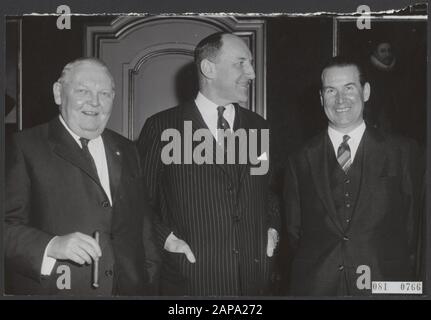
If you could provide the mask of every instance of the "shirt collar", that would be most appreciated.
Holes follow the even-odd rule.
[[[215,114],[217,117],[217,109],[218,105],[213,102],[205,96],[199,91],[197,97],[196,96],[195,102],[201,114]],[[232,112],[232,108],[233,110],[234,108],[233,104],[229,104],[224,106],[226,108],[225,112]]]
[[[218,114],[217,107],[219,106],[206,97],[200,92],[199,92],[195,100],[196,105],[204,121],[214,137],[217,139],[217,126]],[[229,124],[231,129],[233,128],[235,116],[235,109],[232,103],[224,106],[226,108],[223,114],[223,116]]]
[[[82,148],[80,139],[81,137],[75,134],[68,126],[64,120],[61,114],[59,114],[59,119],[62,124],[78,144]],[[97,138],[89,140],[89,144],[94,142],[98,142],[101,141],[101,137],[100,134]]]
[[[344,135],[348,135],[351,137],[348,141],[349,146],[351,150],[352,161],[354,159],[357,150],[366,128],[366,124],[363,120],[360,125],[353,130],[348,133],[344,133],[340,132],[333,128],[328,126],[328,133],[336,154],[337,154],[338,148],[342,142]]]

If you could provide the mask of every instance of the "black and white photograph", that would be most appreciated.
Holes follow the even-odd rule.
[[[4,297],[82,298],[197,299],[358,299],[378,299],[384,297],[426,299],[429,279],[426,208],[427,188],[427,2],[375,12],[371,5],[360,5],[354,12],[238,13],[120,13],[88,14],[74,13],[73,6],[62,5],[45,14],[5,15],[4,185],[3,244]]]

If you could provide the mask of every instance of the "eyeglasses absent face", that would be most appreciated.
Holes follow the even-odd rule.
[[[224,35],[222,40],[223,44],[218,55],[213,62],[215,65],[215,77],[212,84],[213,88],[217,93],[219,100],[225,103],[240,102],[246,102],[248,99],[248,92],[251,81],[255,78],[255,72],[252,64],[253,62],[251,53],[244,41],[237,37],[232,35]]]
[[[330,126],[342,132],[348,133],[361,124],[363,120],[363,110],[365,101],[369,100],[370,91],[370,87],[368,83],[361,85],[359,71],[355,65],[337,66],[326,68],[322,74],[322,88],[320,92],[321,100],[325,112],[328,118]]]
[[[60,111],[63,118],[70,129],[78,136],[93,139],[99,136],[105,128],[110,116],[113,104],[115,94],[112,80],[107,70],[102,66],[89,62],[82,62],[72,68],[65,77],[64,81],[55,83],[54,86],[54,95],[56,102],[60,107]]]

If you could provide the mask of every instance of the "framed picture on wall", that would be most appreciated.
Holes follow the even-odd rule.
[[[355,57],[363,66],[366,80],[370,83],[371,87],[370,97],[365,106],[364,113],[365,120],[373,126],[412,138],[422,143],[426,141],[426,113],[427,79],[426,75],[427,65],[427,18],[426,11],[416,10],[415,14],[403,15],[371,15],[369,28],[358,29],[356,16],[342,16],[334,18],[333,46],[333,55],[345,55]]]

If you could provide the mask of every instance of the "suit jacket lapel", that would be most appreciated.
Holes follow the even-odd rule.
[[[340,232],[344,232],[342,226],[338,218],[330,189],[327,154],[328,150],[327,149],[330,144],[329,137],[326,131],[315,141],[315,143],[308,148],[307,153],[308,160],[310,165],[312,178],[317,192],[323,203],[331,220]]]
[[[369,186],[373,185],[372,180],[374,179],[378,179],[381,174],[384,170],[384,167],[387,162],[387,158],[384,149],[384,139],[379,132],[372,128],[367,128],[363,136],[361,143],[363,143],[363,155],[362,172],[361,183],[355,207],[352,216],[352,225],[355,218],[355,212],[366,212],[365,205],[368,205],[370,197],[370,190]]]
[[[184,121],[192,121],[193,134],[197,129],[205,129],[209,131],[209,129],[204,120],[195,103],[196,102],[190,102],[184,105],[183,114]],[[230,176],[228,172],[222,163],[223,163],[224,159],[224,154],[222,150],[218,150],[220,152],[216,152],[219,147],[214,137],[212,137],[213,149],[213,163],[226,174]],[[197,145],[193,142],[193,146]]]
[[[249,143],[250,136],[249,135],[250,125],[251,124],[244,120],[244,114],[241,108],[238,104],[234,103],[235,111],[235,116],[233,130],[235,131],[239,129],[243,129],[246,131],[248,139],[247,143]],[[248,155],[247,153],[247,163],[242,165],[240,165],[240,170],[239,181],[240,185],[245,176],[250,170],[249,153]],[[257,139],[258,146],[257,151],[259,153],[261,149],[260,146],[260,141],[261,140]],[[238,162],[239,160],[239,154],[236,154],[236,158]],[[247,146],[247,148],[248,154],[249,152],[249,146]],[[252,128],[255,129],[259,129],[257,128]]]
[[[55,153],[66,161],[70,162],[70,163],[79,168],[93,180],[101,187],[99,179],[89,163],[82,153],[82,150],[78,144],[61,123],[57,116],[56,118],[51,121],[49,125],[49,140],[54,152]]]
[[[112,138],[110,132],[105,130],[102,135],[102,137],[104,144],[106,156],[109,175],[110,186],[111,196],[113,204],[115,203],[115,198],[121,178],[123,165],[122,165],[123,154],[121,150]]]
[[[193,131],[200,129],[207,129],[209,130],[205,122],[196,105],[194,101],[185,104],[183,108],[183,115],[184,121],[191,121],[192,123]]]

